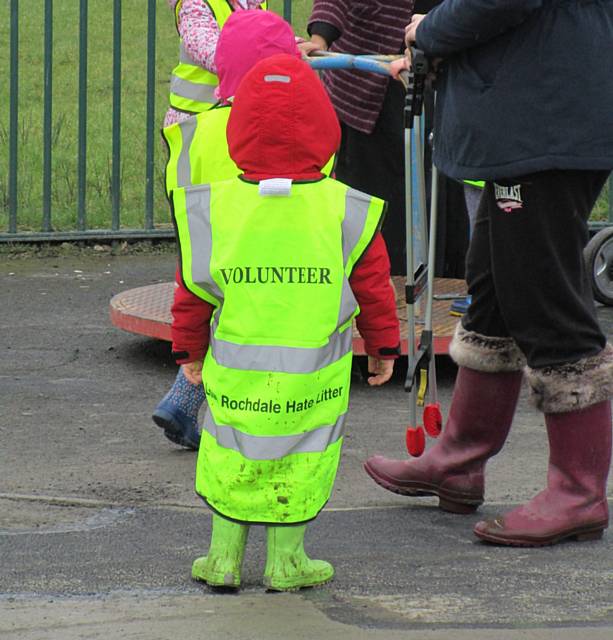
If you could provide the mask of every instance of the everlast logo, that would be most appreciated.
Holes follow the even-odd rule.
[[[220,269],[221,274],[226,284],[233,283],[256,284],[264,284],[268,283],[273,284],[281,283],[298,284],[331,284],[330,273],[330,269],[322,267],[272,267],[268,266],[260,267],[248,267],[238,267],[224,268]]]

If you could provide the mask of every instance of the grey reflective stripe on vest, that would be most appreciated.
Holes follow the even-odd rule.
[[[182,187],[191,186],[191,167],[190,150],[197,126],[197,121],[196,117],[191,117],[179,124],[182,138],[182,144],[181,149],[177,163],[177,186]]]
[[[343,247],[343,260],[346,265],[352,252],[359,241],[366,223],[371,200],[368,196],[356,190],[349,188],[347,191],[345,205],[345,216],[342,225]],[[348,215],[350,211],[352,215]]]
[[[215,95],[215,86],[206,84],[194,83],[172,75],[170,85],[170,93],[194,101],[209,103],[213,104],[216,100]]]
[[[245,458],[253,460],[271,460],[280,459],[288,455],[300,453],[322,453],[332,444],[336,442],[343,436],[346,414],[341,415],[334,425],[323,426],[307,432],[294,435],[282,436],[257,436],[245,433],[228,425],[217,425],[212,417],[211,411],[207,410],[203,428],[216,439],[217,443],[222,447],[239,452]]]
[[[347,327],[344,332],[336,331],[331,335],[327,344],[322,347],[314,348],[287,347],[264,345],[247,345],[221,340],[216,337],[217,323],[216,318],[211,325],[210,348],[215,361],[222,366],[234,369],[306,374],[317,371],[337,361],[352,350],[352,326]]]
[[[357,303],[348,279],[345,275],[343,277],[341,303],[339,309],[339,313],[337,322],[337,326],[342,326],[351,319],[357,307]]]
[[[210,261],[212,253],[212,236],[210,218],[210,207],[211,189],[209,185],[205,185],[186,189],[185,194],[188,227],[191,246],[192,268],[191,276],[193,283],[209,292],[218,300],[223,300],[223,294],[213,279],[210,272]]]
[[[345,207],[345,214],[342,225],[343,253],[343,262],[346,266],[350,256],[361,237],[366,223],[371,200],[366,194],[350,188],[346,192]],[[348,280],[345,276],[343,283],[343,288],[340,309],[339,307],[338,325],[342,326],[351,318],[355,311],[357,304]]]

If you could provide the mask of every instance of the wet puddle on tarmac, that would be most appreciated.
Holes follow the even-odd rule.
[[[135,510],[130,508],[67,505],[63,504],[49,504],[43,501],[37,501],[6,498],[0,498],[0,536],[13,535],[62,533],[84,531],[102,528],[114,524],[130,515]]]

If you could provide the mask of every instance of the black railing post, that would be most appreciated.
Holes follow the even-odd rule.
[[[77,216],[77,227],[80,231],[87,229],[86,206],[87,147],[87,73],[88,51],[88,0],[80,0],[79,39],[79,88],[78,111],[78,163],[77,167],[78,177]]]
[[[45,0],[44,13],[44,97],[43,130],[43,216],[42,231],[51,231],[51,207],[52,185],[52,100],[53,94],[52,73],[53,51],[53,0]]]
[[[155,87],[156,55],[156,0],[149,0],[148,7],[147,52],[147,94],[146,117],[146,182],[145,205],[145,229],[153,229],[154,179],[155,140],[154,135],[155,125],[154,121],[155,115]]]
[[[112,230],[118,230],[120,226],[121,178],[121,65],[122,11],[121,0],[114,0],[113,21],[113,103],[112,126],[112,161],[111,184],[112,210]]]
[[[8,233],[15,233],[17,229],[17,199],[18,177],[18,79],[19,20],[19,0],[11,0],[10,9],[10,82],[9,131],[9,156],[8,179],[8,211],[9,215],[8,228]]]

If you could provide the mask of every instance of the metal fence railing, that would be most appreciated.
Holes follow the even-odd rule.
[[[165,0],[123,3],[119,0],[64,2],[45,0],[42,15],[13,0],[0,7],[0,45],[9,51],[0,50],[0,66],[10,78],[7,86],[0,86],[0,144],[9,151],[0,161],[0,242],[169,238],[174,235],[163,193],[163,159],[158,132],[167,99],[167,80],[176,56],[177,40]],[[277,0],[272,6],[292,22],[292,0]],[[613,224],[613,177],[609,184],[608,220],[594,226]],[[103,62],[98,54],[101,50],[107,54]],[[104,103],[104,118],[100,116],[100,104]]]
[[[165,0],[148,0],[144,3],[123,3],[119,0],[81,0],[77,3],[56,3],[45,0],[39,26],[33,23],[35,13],[18,0],[10,0],[0,12],[0,19],[6,26],[0,29],[0,43],[8,43],[8,100],[0,102],[8,105],[8,113],[0,113],[0,141],[6,137],[8,152],[5,164],[0,161],[0,242],[137,239],[173,237],[174,232],[169,222],[166,204],[163,200],[163,161],[158,133],[162,115],[167,103],[167,82],[178,45]],[[141,15],[146,5],[146,16],[142,16],[140,50],[144,55],[144,85],[136,91],[125,88],[130,60],[123,50],[131,44],[132,35],[125,32],[133,13],[123,27],[127,12],[133,12],[137,4]],[[100,145],[91,136],[92,117],[100,127],[99,117],[91,115],[96,101],[109,99],[110,122],[108,158],[102,178],[92,187],[91,166],[93,157],[99,161]],[[126,141],[124,120],[138,108],[144,123],[138,134],[138,145],[144,154],[128,156],[137,140],[133,137]],[[91,81],[99,61],[92,62],[92,51],[99,51],[109,47],[109,74],[93,90]],[[164,68],[156,64],[156,44],[159,38],[160,24],[164,25],[167,45],[173,49]],[[58,55],[65,25],[56,26],[62,21],[77,23],[73,49]],[[67,62],[76,84],[73,103],[61,110],[55,106],[72,81],[66,78]],[[99,191],[96,206],[106,209],[95,221],[91,219],[91,189]],[[127,187],[141,190],[137,204],[127,204],[123,196]],[[107,10],[103,22],[110,23],[110,34],[91,33],[101,22],[99,12]],[[274,5],[291,22],[292,1],[284,0]],[[33,33],[39,34],[42,42],[42,59],[32,63],[36,48]],[[126,164],[141,164],[138,182],[125,176],[131,170]],[[71,150],[66,150],[63,138],[73,122],[76,126],[70,137]],[[68,159],[58,160],[55,151],[60,145]],[[34,98],[36,79],[42,76],[42,85]],[[58,178],[58,165],[64,174]]]
[[[20,65],[20,13],[19,0],[10,0],[10,88],[8,138],[8,185],[5,206],[8,220],[0,235],[0,241],[18,241],[78,239],[172,236],[170,229],[158,229],[154,226],[153,203],[155,136],[158,125],[155,119],[156,37],[157,0],[147,0],[146,71],[146,98],[144,208],[144,222],[141,229],[121,227],[121,170],[122,152],[121,141],[122,111],[122,0],[112,0],[112,145],[109,187],[110,223],[107,228],[90,228],[86,203],[88,156],[89,152],[87,140],[88,122],[88,30],[90,3],[86,0],[79,0],[78,15],[78,81],[76,153],[77,157],[75,170],[76,212],[73,229],[58,229],[54,222],[53,192],[54,92],[62,89],[54,87],[54,0],[44,0],[43,31],[42,146],[42,202],[39,229],[23,230],[20,218],[25,212],[20,205],[19,179],[23,169],[20,165]],[[32,211],[27,211],[28,218],[32,218]]]

